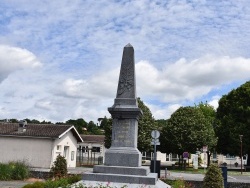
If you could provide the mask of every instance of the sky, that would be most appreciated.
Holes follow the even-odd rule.
[[[150,109],[155,119],[168,119],[175,110],[182,106],[193,106],[202,102],[207,102],[216,108],[218,107],[218,100],[250,79],[250,1],[246,0],[147,0],[101,0],[97,1],[89,0],[0,0],[0,119],[36,119],[40,121],[63,122],[70,119],[82,118],[87,122],[91,121],[98,122],[97,119],[105,116],[111,117],[107,109],[113,105],[117,90],[123,47],[129,43],[134,47],[135,56],[137,95]]]

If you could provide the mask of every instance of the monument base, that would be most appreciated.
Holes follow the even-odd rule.
[[[142,159],[141,154],[137,148],[123,147],[112,147],[105,152],[105,160],[104,164],[108,166],[123,166],[136,167],[140,167],[142,162],[141,159]]]
[[[98,187],[102,186],[118,188],[125,187],[126,185],[126,188],[140,188],[144,187],[156,188],[170,188],[172,187],[166,184],[160,180],[157,181],[155,185],[150,185],[148,186],[140,184],[126,183],[109,182],[95,181],[91,181],[83,180],[76,183],[76,184],[71,187],[72,188],[79,187],[79,185],[83,185],[87,187]]]
[[[88,172],[83,174],[83,182],[91,182],[92,184],[96,184],[100,185],[102,183],[101,182],[106,184],[111,182],[114,183],[119,183],[125,185],[131,185],[132,187],[136,187],[135,185],[140,185],[139,188],[142,185],[148,185],[157,188],[156,184],[159,184],[158,175],[157,173],[150,173],[150,170],[148,166],[146,167],[130,167],[116,166],[96,165],[93,169],[93,173]],[[162,183],[166,186],[159,186],[159,188],[168,188],[168,185],[161,182],[162,185]],[[136,184],[134,185],[132,186],[132,184]]]

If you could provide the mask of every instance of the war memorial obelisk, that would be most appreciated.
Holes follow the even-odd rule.
[[[113,119],[112,126],[112,140],[111,147],[105,152],[104,165],[96,165],[93,169],[93,173],[85,173],[83,176],[83,181],[114,182],[123,183],[129,187],[136,187],[131,184],[137,184],[150,185],[156,187],[166,188],[170,186],[158,180],[156,173],[150,173],[150,170],[148,166],[142,166],[141,161],[142,157],[140,152],[137,148],[138,130],[138,120],[142,115],[142,111],[138,108],[136,92],[135,66],[134,59],[134,49],[131,44],[127,44],[124,48],[117,91],[116,97],[114,101],[114,105],[108,109]]]

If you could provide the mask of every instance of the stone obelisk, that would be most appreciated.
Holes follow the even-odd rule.
[[[141,154],[137,148],[138,130],[138,121],[143,112],[138,107],[136,95],[135,63],[134,62],[134,49],[131,44],[127,44],[124,48],[117,91],[116,97],[114,101],[114,105],[108,109],[113,119],[112,126],[112,141],[111,146],[105,153],[104,165],[96,165],[93,169],[93,173],[87,173],[83,175],[83,181],[115,182],[133,184],[156,185],[154,186],[164,188],[169,186],[158,180],[156,173],[150,173],[149,166],[141,166]]]
[[[108,110],[112,116],[113,121],[112,128],[112,142],[111,147],[105,154],[105,165],[112,166],[122,166],[137,167],[141,166],[141,153],[137,150],[138,127],[138,122],[139,118],[142,114],[141,110],[138,107],[136,96],[136,84],[135,73],[134,52],[134,48],[129,44],[124,47],[124,48],[121,66],[116,98],[115,98],[113,107],[108,108]]]

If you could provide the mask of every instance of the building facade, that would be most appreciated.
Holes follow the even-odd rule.
[[[24,123],[0,123],[0,149],[1,153],[0,158],[0,163],[7,163],[11,161],[23,161],[27,163],[30,167],[43,168],[50,168],[53,164],[56,158],[59,154],[65,157],[68,167],[75,167],[76,165],[77,143],[83,142],[81,138],[74,126],[66,125],[42,124],[28,124]]]

